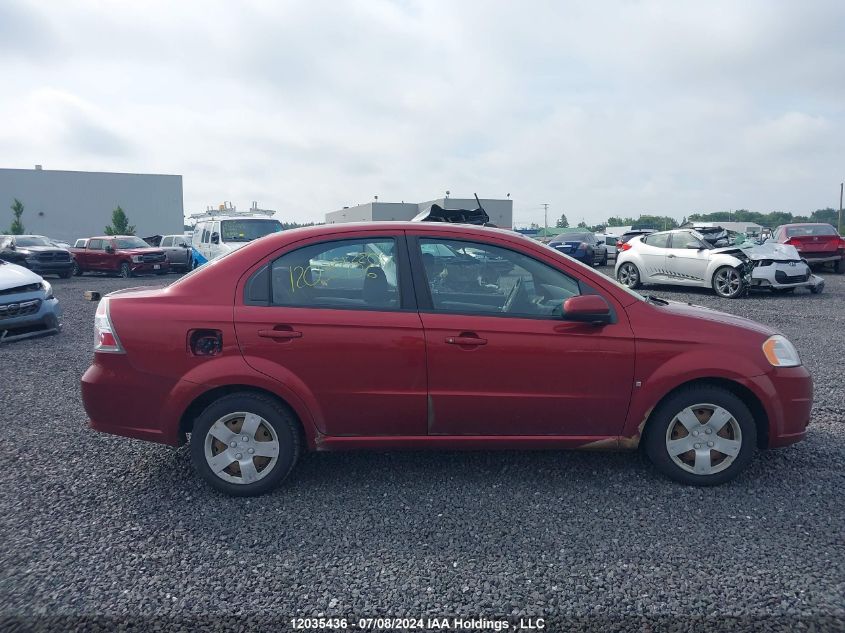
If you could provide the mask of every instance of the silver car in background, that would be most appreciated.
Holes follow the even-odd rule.
[[[191,238],[184,235],[165,235],[161,239],[158,247],[164,250],[171,267],[179,270],[186,271],[190,269],[191,261]]]
[[[46,334],[57,333],[61,330],[61,309],[50,284],[37,274],[27,268],[0,260],[0,343]]]
[[[815,295],[824,289],[824,280],[813,274],[806,262],[802,260],[796,249],[790,245],[767,243],[760,246],[752,243],[716,248],[710,244],[697,231],[681,229],[661,232],[635,237],[620,247],[615,268],[617,281],[632,289],[647,283],[710,287],[721,297],[734,298],[744,295],[750,288],[767,288],[775,292],[789,292],[805,286]]]

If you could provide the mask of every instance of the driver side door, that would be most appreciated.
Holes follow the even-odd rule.
[[[679,231],[671,234],[671,239],[666,257],[667,268],[674,278],[685,284],[710,285],[705,276],[710,257],[709,250],[705,244],[689,231]]]
[[[576,445],[617,435],[622,429],[630,400],[634,366],[634,341],[624,310],[611,297],[605,296],[615,314],[613,323],[600,326],[561,320],[562,301],[577,294],[599,294],[572,271],[537,254],[529,256],[506,245],[409,235],[414,277],[425,336],[429,390],[428,433],[434,435],[495,436],[557,436]],[[424,265],[423,255],[443,246],[458,254],[450,271],[451,260]]]

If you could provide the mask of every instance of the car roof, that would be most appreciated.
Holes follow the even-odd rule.
[[[818,222],[807,222],[805,223],[790,223],[781,225],[779,228],[786,227],[815,226],[834,226],[830,223]]]

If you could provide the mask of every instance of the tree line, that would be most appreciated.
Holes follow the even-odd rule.
[[[823,209],[818,209],[807,215],[800,215],[780,211],[765,213],[750,211],[745,209],[705,213],[693,213],[685,217],[679,222],[675,217],[646,214],[641,215],[636,218],[631,217],[613,216],[608,218],[606,222],[590,226],[583,221],[576,226],[596,232],[602,231],[609,226],[630,226],[635,229],[646,228],[661,230],[667,230],[677,228],[689,221],[696,222],[751,222],[773,229],[783,224],[811,222],[816,223],[827,223],[837,227],[839,211],[830,207]],[[556,228],[566,228],[570,226],[564,213],[556,222]],[[844,227],[838,227],[841,235]]]

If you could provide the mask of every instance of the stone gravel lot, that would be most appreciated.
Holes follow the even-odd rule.
[[[209,489],[192,471],[188,452],[89,431],[79,395],[79,378],[90,362],[94,304],[82,300],[83,289],[107,291],[131,285],[156,285],[162,280],[91,277],[51,281],[66,313],[62,335],[0,345],[0,527],[0,611],[5,618],[37,615],[102,616],[128,621],[140,617],[176,618],[184,628],[275,620],[279,631],[293,615],[382,616],[542,616],[554,630],[684,628],[746,628],[759,618],[758,629],[790,630],[803,623],[821,630],[845,630],[845,361],[845,276],[823,273],[828,286],[819,297],[802,290],[786,297],[764,293],[733,301],[690,289],[650,288],[652,294],[714,307],[777,327],[794,342],[815,379],[816,403],[807,441],[789,448],[760,453],[739,480],[715,489],[684,488],[659,477],[638,455],[570,452],[364,453],[306,455],[287,483],[272,495],[250,500],[225,497]],[[33,620],[5,620],[6,628],[29,627]],[[61,627],[83,626],[83,620],[68,619]]]

